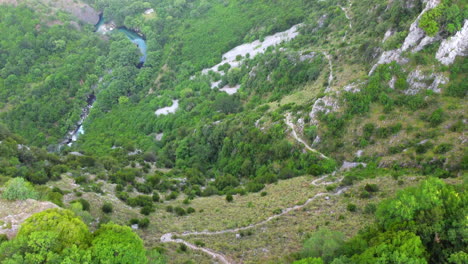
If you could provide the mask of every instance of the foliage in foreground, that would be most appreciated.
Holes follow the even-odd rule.
[[[303,257],[319,257],[326,263],[340,264],[347,263],[451,263],[459,264],[468,262],[468,258],[466,252],[468,248],[467,235],[467,209],[468,193],[465,186],[455,186],[449,185],[438,179],[431,178],[417,187],[409,188],[399,192],[395,198],[384,201],[379,206],[376,213],[376,221],[374,225],[363,230],[356,236],[346,242],[341,241],[338,233],[327,230],[320,230],[314,234],[304,243]],[[312,258],[300,260],[294,263],[316,263]],[[333,243],[322,243],[324,234]]]
[[[73,211],[57,209],[50,209],[34,215],[26,220],[23,224],[17,236],[13,239],[0,244],[0,263],[4,264],[23,263],[129,263],[147,263],[146,252],[141,239],[128,227],[120,226],[113,223],[103,224],[96,232],[91,233],[88,228],[81,219],[74,215]]]

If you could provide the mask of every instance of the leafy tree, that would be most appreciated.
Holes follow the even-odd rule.
[[[344,242],[344,236],[342,233],[330,230],[326,228],[320,228],[313,233],[310,238],[305,241],[303,247],[302,256],[308,258],[322,258],[326,263],[330,261],[340,248]],[[308,261],[303,263],[309,263]],[[316,263],[315,261],[310,263]]]
[[[442,15],[441,8],[435,7],[437,8],[432,9],[425,13],[424,13],[419,22],[419,26],[425,31],[427,35],[431,36],[435,36],[439,31],[439,26],[437,21],[440,17]]]
[[[38,195],[38,194],[30,183],[26,181],[22,178],[18,177],[19,178],[14,178],[9,180],[5,185],[4,190],[2,194],[2,198],[9,200],[20,200],[33,199],[37,199]]]
[[[426,257],[427,253],[419,237],[413,233],[406,231],[400,231],[396,232],[389,232],[381,234],[376,238],[374,238],[369,246],[362,254],[353,256],[352,261],[356,263],[370,264],[377,263],[390,263],[388,264],[406,263],[423,264],[427,263]]]
[[[460,251],[451,255],[449,259],[450,263],[457,264],[459,264],[468,263],[468,253],[461,251]]]
[[[84,247],[88,245],[90,238],[90,234],[87,226],[69,210],[54,209],[50,209],[33,215],[24,222],[18,234],[18,237],[27,237],[36,232],[47,232],[56,233],[57,239],[60,243],[60,248],[65,248],[69,246],[76,245],[80,247]]]
[[[378,208],[376,215],[378,225],[385,230],[399,230],[403,229],[410,230],[420,237],[423,244],[427,251],[431,253],[430,258],[431,262],[445,262],[451,254],[465,248],[468,244],[462,239],[464,232],[462,226],[466,221],[463,215],[466,210],[466,201],[468,193],[465,191],[461,191],[437,179],[432,178],[424,182],[417,188],[410,188],[404,191],[398,193],[396,198],[383,202]]]
[[[0,245],[0,262],[5,263],[80,263],[89,262],[91,256],[85,251],[89,244],[91,236],[87,226],[69,210],[54,209],[50,209],[33,215],[24,222],[15,238]]]
[[[144,264],[147,263],[147,259],[145,255],[145,249],[143,245],[143,241],[134,233],[132,232],[131,228],[124,226],[120,226],[113,223],[108,223],[102,225],[93,235],[93,239],[91,243],[92,244],[89,250],[91,252],[92,262],[97,264],[116,263],[127,264],[140,263]]]
[[[320,258],[314,258],[310,257],[312,258],[307,258],[303,259],[293,262],[293,264],[324,264],[323,260]]]

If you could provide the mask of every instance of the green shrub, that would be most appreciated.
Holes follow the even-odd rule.
[[[115,188],[116,193],[117,192],[120,192],[124,190],[124,186],[121,184],[117,184]]]
[[[429,116],[428,120],[429,122],[432,126],[436,126],[440,124],[444,121],[444,117],[445,115],[442,109],[440,108],[436,110]]]
[[[56,192],[62,194],[63,196],[64,193],[61,189],[55,186],[52,188],[52,192]]]
[[[340,249],[344,243],[344,235],[340,232],[333,231],[326,228],[321,227],[310,236],[304,243],[303,249],[300,255],[305,258],[314,257],[319,257],[323,259],[327,263],[331,263],[335,255]],[[321,263],[319,262],[310,262],[313,263]],[[308,262],[302,262],[305,263],[310,263]]]
[[[265,186],[264,184],[255,182],[249,182],[246,184],[246,188],[248,192],[258,192],[264,188]]]
[[[143,183],[137,183],[135,187],[138,191],[142,193],[149,194],[152,192],[152,189],[150,185]]]
[[[317,136],[317,130],[318,132],[317,126],[309,126],[304,129],[304,134],[308,140],[312,142]]]
[[[195,245],[199,247],[204,247],[205,245],[205,243],[199,240],[197,240],[196,242],[195,240]]]
[[[140,213],[144,215],[148,215],[155,211],[154,207],[151,205],[147,205],[145,206],[140,209]]]
[[[166,198],[166,200],[173,200],[177,199],[177,198],[179,194],[178,192],[174,191],[170,193]]]
[[[90,203],[86,200],[82,198],[81,198],[77,200],[80,204],[81,202],[82,208],[85,211],[89,211],[90,209]]]
[[[348,174],[346,175],[345,175],[342,181],[342,185],[347,186],[353,185],[354,182],[358,180],[358,177],[356,175],[352,174]]]
[[[6,234],[0,234],[0,246],[3,242],[8,241],[8,238]]]
[[[368,123],[364,125],[363,130],[363,137],[367,140],[369,140],[373,133],[375,129],[375,125],[372,123]]]
[[[169,205],[167,206],[166,207],[166,211],[170,213],[174,211],[173,207]]]
[[[137,196],[132,198],[128,198],[127,203],[129,205],[133,207],[139,206],[141,207],[148,206],[152,206],[153,204],[153,200],[151,196],[143,195],[139,195]]]
[[[129,194],[126,192],[119,192],[116,194],[117,198],[118,198],[123,201],[128,201],[129,197]]]
[[[278,208],[274,210],[273,209],[273,214],[281,214],[282,213],[282,209]]]
[[[188,248],[185,244],[180,244],[179,249],[181,250],[179,251],[186,252]]]
[[[347,206],[347,210],[351,212],[355,212],[357,210],[357,206],[355,204],[349,203]]]
[[[369,214],[374,214],[377,208],[378,207],[374,204],[372,203],[370,203],[366,205],[364,209],[364,213]]]
[[[83,176],[79,176],[75,178],[75,183],[78,184],[84,184],[88,182],[88,178],[87,177],[82,175]]]
[[[103,204],[102,208],[101,208],[104,213],[108,214],[113,212],[113,205],[110,203],[107,202]]]
[[[263,197],[267,195],[267,193],[268,192],[265,191],[261,192],[260,196],[261,195]]]
[[[461,132],[465,129],[465,125],[462,120],[458,120],[458,121],[451,125],[449,129],[451,130],[449,131],[456,132]]]
[[[10,180],[5,184],[5,188],[2,194],[2,198],[9,200],[20,200],[33,199],[37,199],[38,195],[38,194],[34,189],[31,183],[28,182],[22,178],[18,177],[19,178],[14,178]]]
[[[233,196],[231,194],[227,194],[229,195],[226,195],[226,201],[228,202],[232,202],[233,200]]]
[[[187,213],[188,214],[195,213],[195,209],[191,207],[188,207],[186,211]]]
[[[140,220],[139,220],[138,224],[139,228],[145,229],[149,226],[150,222],[150,220],[149,219],[145,217],[146,218],[144,218]]]
[[[360,197],[366,199],[371,198],[372,195],[368,192],[369,191],[364,190],[360,193]]]
[[[186,211],[182,208],[180,207],[176,207],[175,206],[174,211],[178,216],[182,216],[186,215]]]
[[[433,144],[429,142],[428,142],[421,144],[417,144],[415,148],[416,152],[416,153],[420,154],[424,154],[425,153],[434,146],[433,145]]]
[[[337,185],[335,184],[332,184],[328,185],[325,187],[327,191],[334,191],[337,187]]]
[[[64,205],[62,199],[63,199],[63,195],[57,192],[49,192],[47,195],[46,199],[51,202],[52,202],[61,207],[65,206]]]
[[[443,154],[449,151],[453,148],[453,145],[448,143],[443,143],[435,147],[434,152],[434,153],[439,154]]]
[[[157,192],[153,192],[152,199],[154,202],[159,202],[160,201],[160,197],[158,193]]]
[[[366,191],[371,192],[378,192],[379,190],[379,188],[377,184],[366,184],[364,188]]]
[[[428,36],[435,36],[439,31],[438,19],[442,16],[441,8],[437,7],[435,8],[430,10],[423,14],[423,15],[419,21],[419,27],[425,31]]]

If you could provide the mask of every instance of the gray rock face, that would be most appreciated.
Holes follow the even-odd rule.
[[[451,38],[447,39],[442,42],[436,55],[436,59],[442,63],[442,64],[447,65],[452,64],[457,56],[468,56],[468,20],[465,20],[463,28],[453,36]]]
[[[391,89],[395,89],[395,84],[397,79],[396,76],[392,76],[392,78],[389,82],[388,84]]]
[[[443,38],[439,35],[437,35],[433,37],[425,36],[419,43],[412,51],[413,52],[418,52],[425,48],[424,47],[433,43],[441,40]]]
[[[423,14],[439,5],[440,1],[441,0],[425,0],[424,2],[426,5],[422,12],[420,14],[410,27],[409,33],[404,42],[401,48],[402,52],[407,50],[411,47],[415,46],[421,39],[425,37],[425,32],[418,26],[420,18],[421,18]]]
[[[345,161],[342,166],[341,169],[342,170],[347,170],[358,167],[359,166],[366,167],[367,165],[366,163],[358,162],[349,162]]]
[[[395,32],[391,29],[390,29],[388,30],[387,30],[382,41],[383,44],[388,38],[389,38],[394,35]]]
[[[364,82],[357,83],[353,82],[353,83],[347,85],[343,87],[343,90],[347,92],[355,93],[360,92],[361,89],[359,88],[365,84]]]
[[[319,99],[315,102],[313,107],[312,110],[309,115],[311,119],[312,124],[318,124],[318,122],[317,117],[320,112],[329,113],[338,109],[338,103],[336,99],[331,97],[332,96],[326,96],[324,97]]]
[[[417,49],[421,49],[425,46],[435,41],[435,38],[431,38],[429,37],[425,38],[426,34],[418,25],[419,21],[423,14],[440,4],[440,0],[425,0],[424,2],[426,6],[416,19],[410,26],[409,33],[406,38],[401,48],[395,50],[387,51],[383,52],[377,63],[373,66],[369,74],[370,75],[374,72],[378,65],[385,64],[395,61],[400,64],[404,64],[409,61],[401,56],[402,52],[406,51],[413,47],[416,47],[413,52]]]
[[[405,58],[401,56],[401,52],[403,52],[399,49],[395,50],[392,50],[383,52],[377,63],[373,66],[369,74],[370,75],[374,72],[377,67],[382,64],[387,64],[393,62],[391,61],[395,61],[400,64],[404,64],[408,62],[408,59]]]
[[[75,156],[84,156],[82,153],[78,152],[71,152],[68,154]]]
[[[448,83],[449,79],[440,73],[432,73],[429,75],[424,75],[422,71],[418,68],[412,72],[408,76],[407,81],[410,87],[409,89],[405,91],[405,94],[413,95],[424,89],[428,89],[440,94],[441,90],[440,85]]]
[[[363,150],[359,150],[355,153],[356,157],[361,157],[363,155],[364,151]]]

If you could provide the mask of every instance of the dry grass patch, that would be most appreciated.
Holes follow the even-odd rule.
[[[265,224],[241,233],[242,237],[237,239],[235,233],[207,236],[198,236],[184,237],[188,242],[202,241],[209,248],[233,258],[239,263],[281,263],[286,256],[301,249],[303,241],[308,233],[312,232],[320,226],[326,226],[331,229],[343,232],[348,237],[355,235],[359,229],[374,221],[373,215],[364,213],[365,206],[370,203],[376,204],[384,198],[393,197],[396,191],[419,183],[424,177],[418,176],[404,177],[404,183],[400,185],[390,177],[383,177],[365,180],[353,186],[343,194],[339,196],[329,195],[328,201],[325,196],[318,198],[303,208],[290,213]],[[358,197],[366,183],[377,183],[381,189],[373,198],[365,199]],[[350,212],[346,209],[349,202],[357,205],[357,212]]]

